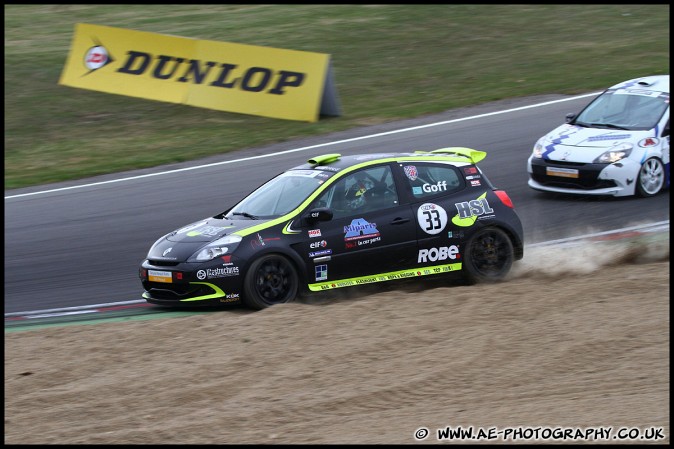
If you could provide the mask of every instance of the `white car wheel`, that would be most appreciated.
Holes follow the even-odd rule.
[[[651,158],[644,162],[639,172],[636,188],[637,195],[644,197],[652,196],[658,193],[662,188],[664,184],[665,174],[663,163],[658,158]]]

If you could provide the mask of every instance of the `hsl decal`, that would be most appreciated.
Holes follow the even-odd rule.
[[[472,226],[479,217],[487,214],[491,214],[495,211],[490,207],[486,198],[487,192],[477,198],[478,199],[459,203],[455,203],[455,207],[457,208],[458,214],[452,218],[452,223],[458,226],[465,227]]]

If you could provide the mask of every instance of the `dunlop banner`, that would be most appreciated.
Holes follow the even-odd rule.
[[[195,39],[89,24],[76,24],[74,37],[59,84],[73,87],[237,113],[292,120],[315,122],[322,115],[340,116],[340,108],[329,55],[317,53]]]

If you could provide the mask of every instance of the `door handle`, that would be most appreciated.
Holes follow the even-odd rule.
[[[395,225],[403,224],[409,222],[410,220],[409,218],[405,218],[397,217],[399,218],[395,218],[390,224]]]

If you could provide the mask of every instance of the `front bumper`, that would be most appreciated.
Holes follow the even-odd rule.
[[[533,189],[542,191],[581,195],[626,196],[634,194],[638,173],[640,168],[639,164],[629,160],[625,160],[612,164],[580,163],[561,161],[554,161],[530,158],[528,164],[529,179],[528,184]]]
[[[621,196],[622,189],[615,187],[592,189],[585,189],[571,188],[557,187],[547,184],[542,184],[530,178],[528,182],[528,186],[535,190],[550,192],[570,194],[581,195],[611,196]]]
[[[223,269],[216,271],[219,267],[208,269],[201,265],[182,263],[170,266],[162,265],[154,265],[151,261],[145,260],[139,270],[139,276],[144,289],[142,296],[148,303],[166,306],[185,307],[218,306],[226,304],[235,304],[241,302],[241,283],[239,274],[228,276],[209,278],[204,278],[203,273],[209,272],[224,273]]]

